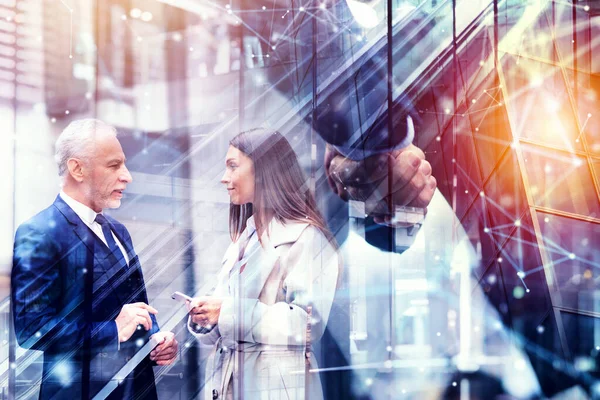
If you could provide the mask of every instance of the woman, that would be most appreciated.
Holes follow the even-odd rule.
[[[189,329],[202,343],[213,346],[207,365],[205,391],[205,399],[303,399],[318,400],[323,398],[318,373],[307,373],[309,369],[317,368],[316,361],[310,350],[310,342],[319,339],[325,328],[335,292],[340,264],[335,242],[316,206],[315,200],[291,146],[280,133],[263,129],[257,129],[238,134],[230,143],[226,158],[226,170],[221,182],[226,185],[231,200],[229,225],[232,241],[223,259],[223,266],[212,295],[193,299],[190,305]]]

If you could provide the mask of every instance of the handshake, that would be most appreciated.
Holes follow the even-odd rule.
[[[125,342],[131,338],[140,325],[147,331],[150,331],[154,322],[149,314],[155,315],[159,312],[156,309],[142,302],[123,305],[121,310],[115,321],[117,327],[119,344]],[[159,331],[150,337],[159,344],[150,352],[150,359],[160,366],[169,365],[173,363],[177,357],[178,347],[178,343],[173,333]]]

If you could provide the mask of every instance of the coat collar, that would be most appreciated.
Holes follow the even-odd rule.
[[[302,233],[309,225],[308,223],[293,221],[289,221],[281,222],[274,218],[273,218],[269,224],[267,231],[262,233],[261,240],[264,245],[268,244],[274,248],[284,244],[296,242],[298,240]]]

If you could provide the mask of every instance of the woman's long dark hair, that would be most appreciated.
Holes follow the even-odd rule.
[[[334,247],[337,248],[336,241],[329,230],[323,217],[317,208],[315,199],[301,168],[296,155],[286,138],[278,132],[262,128],[258,128],[240,133],[230,141],[230,145],[241,151],[253,161],[255,178],[254,202],[242,205],[230,204],[230,213],[229,224],[232,241],[236,241],[245,228],[247,219],[253,214],[258,232],[263,232],[272,218],[282,223],[289,221],[296,221],[311,224],[320,230]]]

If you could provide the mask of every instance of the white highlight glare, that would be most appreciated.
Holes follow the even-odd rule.
[[[354,0],[346,0],[348,7],[357,23],[364,28],[368,29],[373,28],[379,24],[380,19],[375,10],[368,4]],[[326,4],[322,3],[320,8],[324,9]]]
[[[141,16],[141,20],[145,22],[150,22],[153,18],[153,17],[152,13],[145,11],[147,12],[143,12]]]
[[[136,19],[141,17],[142,15],[142,11],[138,8],[134,8],[130,10],[130,15],[132,18],[136,18]]]

